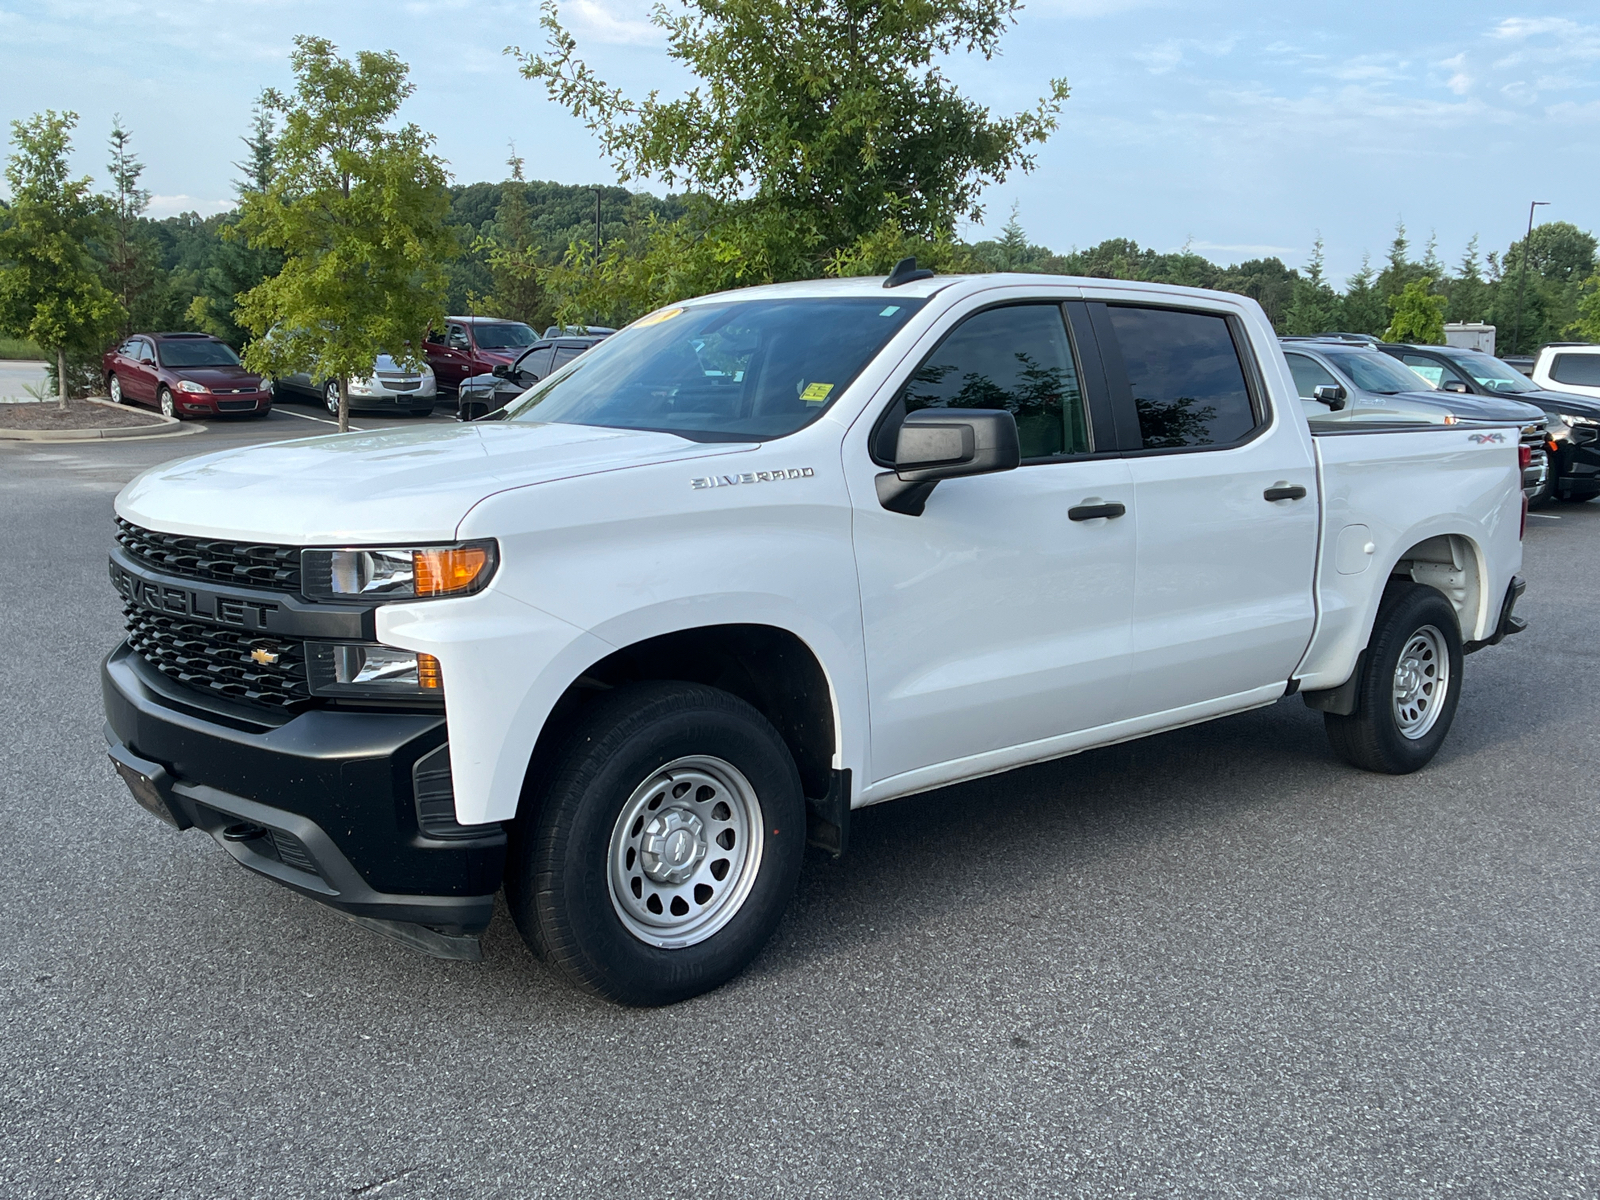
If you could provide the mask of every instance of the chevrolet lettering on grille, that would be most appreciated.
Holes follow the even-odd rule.
[[[278,611],[280,606],[274,603],[206,595],[186,589],[138,578],[112,562],[109,569],[112,582],[118,594],[131,603],[156,612],[195,617],[241,628],[267,629],[268,614]]]

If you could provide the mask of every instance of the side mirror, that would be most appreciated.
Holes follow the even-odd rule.
[[[1470,394],[1470,388],[1464,381],[1452,379],[1443,381],[1440,387],[1442,391],[1461,394]]]
[[[490,402],[486,400],[474,400],[462,399],[458,404],[456,419],[464,422],[477,420],[487,415],[491,408]]]
[[[956,409],[925,409],[907,415],[898,432],[894,469],[876,476],[877,497],[886,510],[919,517],[932,490],[941,480],[1011,470],[1020,466],[1020,445],[1014,416],[1007,410]]]
[[[511,378],[511,369],[509,364],[498,363],[493,365],[491,370],[491,374],[498,378]]]
[[[1344,386],[1337,384],[1315,386],[1313,393],[1313,399],[1328,406],[1331,411],[1342,411],[1346,406],[1346,394]]]

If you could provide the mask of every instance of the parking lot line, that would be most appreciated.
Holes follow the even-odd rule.
[[[273,411],[299,418],[337,426],[337,421],[313,416],[276,407]],[[361,428],[351,424],[347,426],[350,431],[365,431]]]

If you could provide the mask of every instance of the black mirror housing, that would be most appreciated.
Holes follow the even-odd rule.
[[[1314,388],[1313,397],[1316,401],[1326,404],[1331,411],[1340,411],[1346,407],[1346,393],[1344,387],[1338,384],[1320,385]]]
[[[511,373],[510,365],[502,363],[492,365],[491,374],[498,378],[509,378]]]
[[[876,477],[877,494],[884,509],[919,517],[933,488],[942,480],[1016,469],[1020,464],[1020,443],[1014,415],[1007,410],[958,409],[925,409],[907,415],[898,432],[894,469]]]

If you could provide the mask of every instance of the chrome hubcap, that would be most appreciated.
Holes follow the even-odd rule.
[[[691,756],[676,760],[656,770],[633,791],[618,817],[608,848],[608,887],[615,912],[630,933],[649,944],[664,948],[681,948],[706,940],[728,924],[746,901],[759,869],[763,838],[759,802],[751,784],[734,765],[712,756]]]
[[[1393,711],[1401,735],[1413,740],[1423,737],[1436,723],[1448,692],[1450,667],[1448,649],[1443,636],[1436,627],[1429,625],[1417,629],[1408,640],[1396,666],[1393,684]]]
[[[340,407],[340,392],[337,384],[329,384],[326,393],[326,405],[330,414],[337,415]]]
[[[122,390],[119,379],[113,375],[110,385],[110,397],[113,402],[120,404],[123,400]]]

